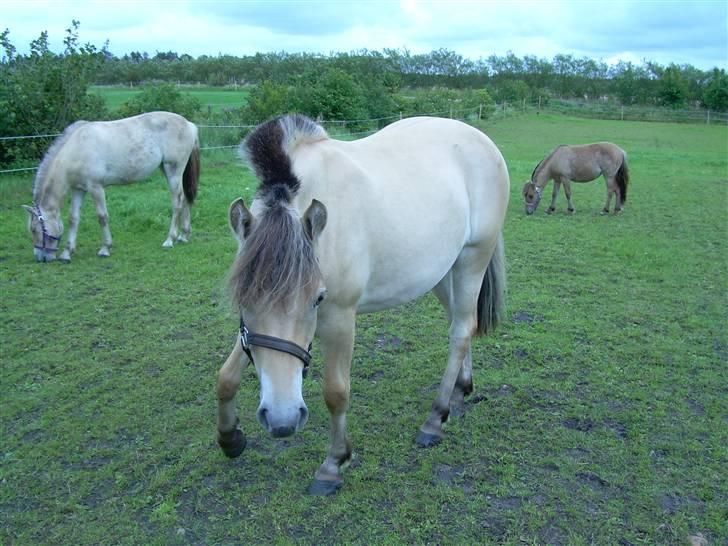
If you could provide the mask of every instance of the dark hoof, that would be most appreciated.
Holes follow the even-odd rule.
[[[466,407],[462,404],[454,406],[452,405],[451,404],[450,409],[449,416],[453,416],[454,417],[459,418],[465,415],[466,411],[465,408]]]
[[[427,433],[420,431],[417,436],[416,443],[421,447],[431,447],[441,443],[442,437],[432,434]]]
[[[571,208],[566,210],[568,211],[567,212],[571,214],[573,214],[575,211],[575,209]]]
[[[309,487],[307,491],[309,495],[324,496],[330,496],[335,494],[341,487],[343,483],[342,481],[319,480],[315,479]]]
[[[243,452],[246,446],[246,440],[244,435],[239,428],[235,428],[232,432],[226,433],[219,433],[218,439],[218,443],[226,456],[230,458],[236,458]]]

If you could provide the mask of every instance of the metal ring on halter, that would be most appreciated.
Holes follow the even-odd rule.
[[[303,365],[302,375],[305,379],[312,357],[311,352],[312,344],[309,345],[307,350],[292,342],[279,338],[250,332],[244,322],[241,314],[240,325],[240,335],[241,347],[253,365],[255,365],[252,354],[251,347],[256,346],[275,350],[289,354],[297,358],[302,361]]]

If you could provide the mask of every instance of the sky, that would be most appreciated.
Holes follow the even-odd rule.
[[[73,18],[80,22],[79,41],[101,48],[108,39],[110,52],[119,57],[134,51],[155,53],[171,51],[192,56],[226,54],[241,56],[264,52],[304,52],[325,54],[363,50],[406,49],[415,55],[443,48],[473,60],[512,53],[519,57],[530,55],[551,61],[556,54],[569,54],[614,64],[619,61],[689,64],[703,70],[728,67],[728,0],[665,1],[579,0],[508,1],[486,0],[328,0],[209,1],[183,0],[132,1],[0,0],[0,30],[9,29],[9,40],[20,53],[28,53],[28,44],[46,30],[52,51],[62,52],[64,38]]]

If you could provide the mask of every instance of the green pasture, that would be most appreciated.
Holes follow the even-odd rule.
[[[228,150],[203,153],[201,187],[193,211],[191,243],[163,251],[171,203],[162,178],[107,191],[114,245],[110,259],[95,257],[101,237],[90,200],[84,206],[76,256],[71,264],[35,264],[21,204],[30,202],[31,177],[0,177],[0,542],[7,545],[334,544],[722,545],[728,543],[728,287],[728,127],[589,120],[528,114],[482,124],[506,157],[511,177],[511,198],[505,230],[508,271],[508,319],[493,337],[474,341],[474,388],[464,416],[447,422],[445,439],[437,448],[419,449],[413,439],[428,410],[445,364],[447,331],[443,313],[432,296],[390,311],[358,318],[348,427],[356,454],[341,491],[333,498],[310,497],[304,493],[328,446],[328,414],[321,395],[321,360],[317,354],[303,388],[311,419],[297,437],[272,440],[255,421],[259,385],[252,372],[246,373],[237,400],[248,447],[239,459],[227,460],[215,444],[215,377],[236,339],[237,320],[224,293],[224,280],[237,248],[226,224],[227,205],[238,195],[251,198],[257,183]],[[538,161],[557,144],[612,140],[628,151],[632,177],[623,214],[600,216],[605,193],[603,181],[573,185],[576,214],[567,215],[563,195],[553,216],[545,214],[551,185],[535,215],[525,216],[519,191]]]
[[[203,111],[219,112],[223,109],[239,108],[246,102],[249,91],[245,88],[201,86],[179,86],[180,91],[195,97],[200,101]],[[135,95],[141,92],[141,87],[108,86],[94,86],[90,89],[91,93],[101,96],[104,100],[108,109],[112,112],[117,110]]]

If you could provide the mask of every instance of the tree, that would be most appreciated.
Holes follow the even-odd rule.
[[[5,30],[0,36],[0,43],[5,51],[4,61],[0,66],[2,82],[7,94],[0,103],[0,123],[6,136],[48,134],[60,132],[67,126],[80,119],[94,120],[105,119],[108,114],[101,97],[87,93],[97,71],[107,54],[106,44],[100,51],[91,44],[80,45],[78,39],[79,22],[73,20],[64,40],[64,52],[58,56],[49,50],[47,31],[42,32],[39,37],[31,42],[29,55],[17,55],[16,50],[9,40],[9,31]],[[28,141],[14,141],[13,147],[3,147],[0,162],[7,164],[23,158],[40,158],[48,142]]]
[[[703,95],[702,101],[705,106],[711,110],[728,111],[728,76],[724,69],[714,68]]]

